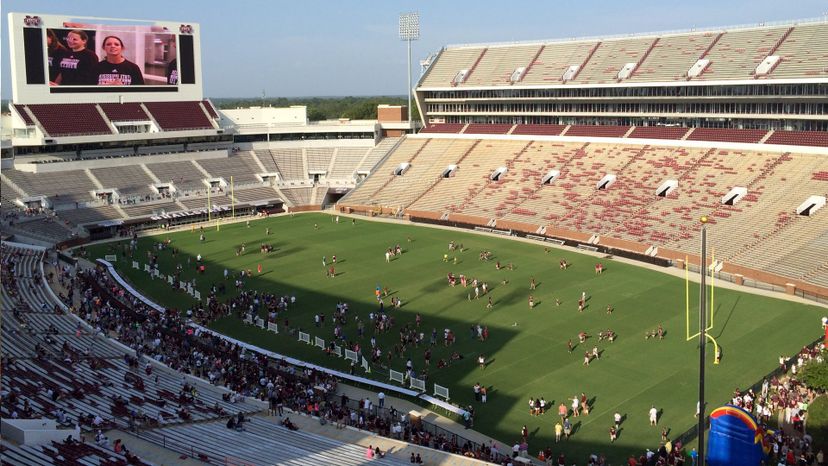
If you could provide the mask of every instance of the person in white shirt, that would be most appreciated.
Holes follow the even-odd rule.
[[[649,415],[650,425],[653,426],[657,425],[658,411],[655,407],[654,404],[649,411]]]

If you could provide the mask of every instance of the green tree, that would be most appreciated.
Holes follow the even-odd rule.
[[[828,391],[828,361],[823,360],[822,362],[812,361],[805,365],[799,378],[802,381],[808,386],[816,390],[823,391]]]

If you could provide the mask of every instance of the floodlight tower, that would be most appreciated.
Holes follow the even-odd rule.
[[[412,123],[412,117],[411,96],[412,92],[411,77],[411,40],[419,40],[420,34],[419,12],[400,13],[399,20],[399,38],[407,42],[408,62],[407,72],[408,80],[407,92],[408,94],[408,119],[409,129],[411,129]]]

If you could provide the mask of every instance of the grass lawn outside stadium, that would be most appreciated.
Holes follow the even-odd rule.
[[[568,458],[582,458],[599,451],[614,463],[658,445],[662,426],[669,428],[673,437],[693,426],[698,390],[698,354],[696,341],[685,342],[685,282],[681,278],[636,266],[560,249],[545,250],[544,245],[454,230],[345,218],[336,223],[326,214],[300,214],[239,223],[205,228],[206,242],[199,242],[199,229],[142,237],[134,258],[143,265],[152,244],[169,238],[181,254],[173,259],[170,248],[158,253],[161,273],[170,274],[179,262],[184,266],[183,280],[195,277],[195,255],[203,255],[207,273],[197,276],[197,287],[205,297],[213,283],[222,282],[225,267],[231,271],[224,298],[236,295],[232,279],[241,270],[253,270],[253,277],[245,280],[245,288],[296,297],[298,303],[279,316],[280,335],[242,324],[234,315],[211,323],[211,329],[279,353],[338,370],[348,370],[345,360],[329,356],[284,331],[283,322],[329,341],[333,338],[332,314],[338,302],[347,302],[350,308],[343,336],[359,343],[367,356],[374,327],[368,323],[368,313],[379,310],[373,291],[380,285],[402,300],[402,309],[394,310],[385,298],[386,311],[396,320],[393,329],[376,337],[384,356],[399,340],[399,329],[421,315],[425,344],[407,351],[418,374],[424,367],[423,354],[434,328],[439,333],[428,373],[427,392],[435,382],[450,389],[452,402],[476,407],[475,429],[509,444],[519,439],[521,426],[528,425],[530,454],[551,444],[554,454],[565,452]],[[719,288],[715,292],[715,324],[711,332],[723,349],[722,363],[714,366],[709,349],[706,389],[709,410],[728,401],[734,389],[750,386],[776,367],[779,355],[791,355],[819,336],[823,308]],[[131,258],[123,256],[121,243],[106,243],[89,247],[91,258],[117,253],[116,269],[140,291],[166,307],[185,309],[196,301],[143,271],[131,269]],[[572,418],[573,434],[570,440],[554,445],[557,406],[584,392],[591,401],[590,415]],[[467,300],[471,287],[448,287],[446,276],[450,272],[487,282],[494,307],[487,310],[487,297]],[[537,417],[529,415],[528,398],[545,397],[548,413]],[[610,444],[608,431],[616,411],[625,416],[616,443]],[[475,403],[472,387],[477,382],[490,388],[487,404]],[[483,342],[471,337],[470,326],[489,326],[489,339]],[[332,255],[337,255],[336,278],[327,277],[321,261],[324,255],[330,264]],[[602,355],[585,368],[583,354],[597,345]],[[375,364],[369,376],[388,383],[388,370]],[[443,329],[452,329],[458,339],[452,347],[443,346]],[[653,404],[660,412],[658,427],[648,426],[648,411]],[[384,252],[398,243],[404,252],[386,264]],[[438,370],[437,360],[448,359],[455,350],[464,358]],[[598,332],[611,329],[618,335],[615,342],[598,341]],[[666,332],[664,340],[643,338],[661,324]],[[357,338],[355,315],[366,322],[365,338]],[[698,285],[690,283],[691,309],[697,309]],[[406,358],[394,357],[390,368],[404,372]],[[315,328],[313,319],[315,313],[325,313],[325,327]],[[586,310],[578,313],[578,301],[583,291],[588,297]],[[447,251],[450,240],[463,244],[465,252]],[[258,253],[262,242],[274,245],[272,254]],[[491,261],[478,260],[482,249],[493,252]],[[481,370],[475,359],[482,353],[489,363]],[[603,274],[595,275],[594,264],[600,261],[606,266]],[[584,330],[591,338],[578,345],[578,333]],[[561,258],[572,264],[566,271],[558,267]],[[245,254],[237,257],[236,250],[244,242],[247,246]],[[570,355],[566,347],[570,338],[577,346]],[[530,293],[535,297],[534,310],[527,305]],[[496,270],[495,262],[515,267]],[[538,288],[528,289],[533,276]]]

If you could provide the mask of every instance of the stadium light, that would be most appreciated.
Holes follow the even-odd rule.
[[[408,96],[408,119],[409,129],[411,128],[412,122],[411,93],[412,95],[411,74],[411,40],[419,40],[420,34],[419,12],[400,13],[399,20],[399,35],[400,39],[407,42],[408,64],[407,70],[408,82],[407,90]]]

